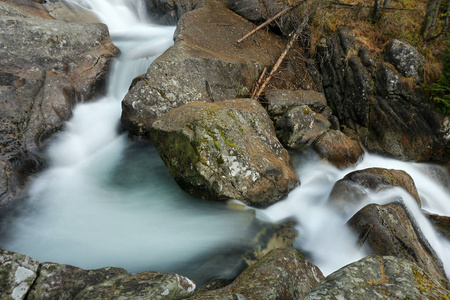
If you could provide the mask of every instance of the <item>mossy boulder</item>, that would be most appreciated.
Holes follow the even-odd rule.
[[[303,300],[324,299],[414,299],[450,299],[449,282],[434,277],[412,262],[402,259],[390,256],[370,256],[348,265],[335,272],[328,276],[307,295]]]
[[[265,207],[281,199],[292,189],[297,185],[298,181],[289,164],[289,156],[276,137],[273,125],[265,110],[257,101],[249,99],[235,99],[211,103],[191,103],[172,110],[154,123],[151,132],[151,136],[157,150],[177,182],[182,188],[190,193],[204,198],[217,200],[238,199],[249,205],[260,207]]]
[[[301,299],[315,286],[324,278],[319,268],[306,260],[298,250],[291,248],[279,248],[271,251],[254,264],[245,270],[230,284],[223,288],[197,294],[190,298],[194,300],[207,299],[288,299]]]

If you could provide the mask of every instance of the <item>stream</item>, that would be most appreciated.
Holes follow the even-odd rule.
[[[427,165],[403,162],[367,153],[364,158],[356,167],[339,170],[326,162],[321,161],[311,152],[292,154],[292,159],[302,184],[291,192],[286,199],[264,209],[229,209],[228,204],[202,201],[183,192],[174,181],[151,143],[130,141],[125,133],[119,133],[121,102],[133,78],[145,72],[152,61],[172,44],[175,27],[154,25],[145,13],[143,0],[71,0],[97,14],[103,23],[108,25],[114,43],[122,52],[112,69],[106,95],[92,103],[78,104],[74,110],[72,119],[65,125],[65,130],[54,137],[47,151],[51,166],[34,179],[29,190],[29,196],[18,204],[11,216],[6,219],[8,231],[1,233],[1,248],[26,254],[42,262],[47,261],[73,265],[86,269],[91,269],[109,266],[121,267],[131,272],[151,271],[174,272],[187,276],[198,282],[229,276],[226,264],[234,265],[234,259],[250,247],[248,227],[255,215],[258,219],[269,222],[279,222],[290,218],[296,220],[299,235],[295,244],[326,275],[368,254],[355,246],[357,238],[345,226],[346,221],[363,206],[351,207],[346,214],[338,214],[327,206],[327,200],[334,183],[352,171],[372,167],[379,167],[404,170],[413,177],[423,204],[423,210],[441,215],[450,216],[450,192],[427,175]],[[400,188],[370,195],[370,202],[384,204],[401,198],[415,218],[424,234],[444,264],[447,274],[450,274],[450,242],[439,237],[412,198]],[[199,266],[209,257],[225,253],[230,258],[225,261],[208,263],[207,268],[198,273]]]

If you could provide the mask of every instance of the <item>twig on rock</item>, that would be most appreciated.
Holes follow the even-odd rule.
[[[237,41],[238,45],[240,43],[252,35],[257,31],[283,15],[300,4],[306,1],[304,0],[300,0],[302,1],[298,1],[290,5],[283,10],[264,22],[245,35]]]
[[[271,79],[272,77],[278,69],[291,48],[303,30],[306,24],[307,24],[307,19],[309,18],[305,18],[302,23],[297,29],[292,36],[286,46],[285,50],[283,51],[270,72],[261,85],[258,84],[258,87],[255,89],[256,93],[254,92],[252,96],[252,99],[258,99]],[[259,84],[259,82],[265,73],[264,71],[263,74],[258,81]]]

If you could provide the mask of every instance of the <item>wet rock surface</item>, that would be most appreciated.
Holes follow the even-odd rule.
[[[0,5],[0,25],[2,29],[0,36],[0,109],[0,139],[1,149],[0,180],[1,186],[0,207],[20,196],[26,184],[28,176],[45,167],[45,162],[40,153],[48,137],[62,128],[64,122],[70,118],[73,106],[78,102],[91,100],[101,94],[105,86],[105,80],[111,60],[119,52],[111,42],[107,27],[102,24],[70,23],[54,20],[41,4],[24,1],[15,5],[6,3]]]
[[[393,256],[410,260],[425,270],[431,275],[437,278],[445,279],[445,273],[442,266],[442,263],[420,230],[414,218],[402,203],[392,203],[385,205],[370,204],[366,206],[354,215],[347,223],[360,235],[360,243],[369,247],[373,254]]]
[[[182,188],[191,193],[207,199],[223,200],[230,199],[238,199],[249,205],[260,207],[267,206],[281,199],[289,191],[299,183],[289,165],[289,155],[276,138],[273,126],[265,110],[257,101],[249,99],[235,99],[213,103],[191,103],[170,111],[153,124],[151,135],[157,150],[177,182]]]
[[[223,288],[195,295],[188,299],[274,299],[300,299],[306,294],[324,278],[319,269],[308,261],[296,250],[292,248],[280,248],[271,251],[257,262],[248,268],[230,284]]]
[[[411,176],[402,170],[387,169],[381,168],[369,168],[352,172],[348,174],[342,179],[336,182],[329,196],[330,202],[334,207],[343,209],[349,205],[359,204],[367,195],[366,190],[377,192],[395,187],[399,187],[405,190],[415,199],[419,206],[422,204],[416,188],[414,181]]]
[[[328,276],[307,295],[303,299],[307,300],[318,299],[447,299],[450,292],[449,289],[449,283],[434,277],[412,262],[394,257],[388,256],[369,256],[357,262],[348,265]]]

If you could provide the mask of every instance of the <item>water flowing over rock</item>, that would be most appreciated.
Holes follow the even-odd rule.
[[[39,264],[39,262],[25,255],[4,250],[0,250],[0,299],[23,299],[29,290],[37,276]]]
[[[444,299],[448,298],[450,284],[438,278],[435,278],[412,262],[405,260],[389,256],[369,256],[357,262],[348,265],[328,276],[307,295],[303,300],[324,299],[422,299]]]
[[[308,261],[296,250],[292,248],[280,248],[271,251],[257,262],[248,268],[230,284],[223,288],[203,293],[197,294],[189,299],[267,299],[301,299],[315,286],[324,278],[319,268]]]
[[[348,174],[342,179],[336,182],[329,196],[330,202],[334,207],[345,210],[345,207],[354,204],[360,203],[367,195],[366,188],[367,190],[377,192],[394,187],[399,187],[405,189],[421,206],[421,201],[416,188],[414,181],[409,174],[402,170],[387,169],[381,168],[371,168],[352,172]]]
[[[69,23],[53,20],[41,4],[26,1],[16,5],[4,3],[0,5],[0,25],[2,29],[0,36],[0,93],[2,101],[0,103],[0,122],[1,126],[0,139],[1,148],[0,181],[0,207],[20,195],[29,175],[41,169],[46,164],[39,153],[48,137],[62,128],[64,122],[70,118],[72,107],[78,102],[90,100],[98,96],[104,89],[106,76],[111,59],[118,54],[118,50],[111,42],[107,27],[103,24]]]
[[[270,67],[284,49],[281,40],[266,32],[261,32],[254,36],[251,41],[244,46],[236,43],[238,39],[253,28],[252,24],[225,7],[223,3],[216,1],[204,1],[202,7],[184,14],[180,20],[175,35],[175,44],[153,62],[145,75],[139,77],[134,80],[129,92],[125,97],[122,103],[122,123],[128,131],[135,135],[147,135],[152,123],[159,117],[171,109],[190,102],[211,102],[250,96],[250,92],[264,67]]]
[[[421,231],[411,215],[402,203],[392,203],[385,205],[370,204],[366,206],[353,216],[347,223],[360,234],[360,243],[369,247],[374,254],[381,255],[387,255],[407,259],[415,263],[436,278],[446,278],[441,262]]]
[[[279,200],[298,184],[297,180],[289,165],[289,155],[276,138],[273,126],[265,110],[257,101],[249,99],[236,99],[211,103],[191,103],[172,110],[153,124],[151,136],[160,155],[177,182],[184,190],[204,198],[217,200],[238,199],[249,205],[261,207],[269,205]]]
[[[448,159],[449,152],[444,149],[449,145],[444,133],[444,116],[434,110],[421,89],[414,82],[414,78],[405,78],[390,64],[376,57],[368,50],[357,42],[355,36],[348,30],[344,29],[335,34],[324,43],[318,47],[321,58],[320,62],[324,91],[329,105],[333,107],[340,122],[355,130],[360,137],[361,141],[368,151],[389,155],[399,159],[408,160],[427,160],[432,159],[444,161]],[[393,60],[397,68],[405,64],[406,59]],[[408,71],[405,75],[412,76]]]

